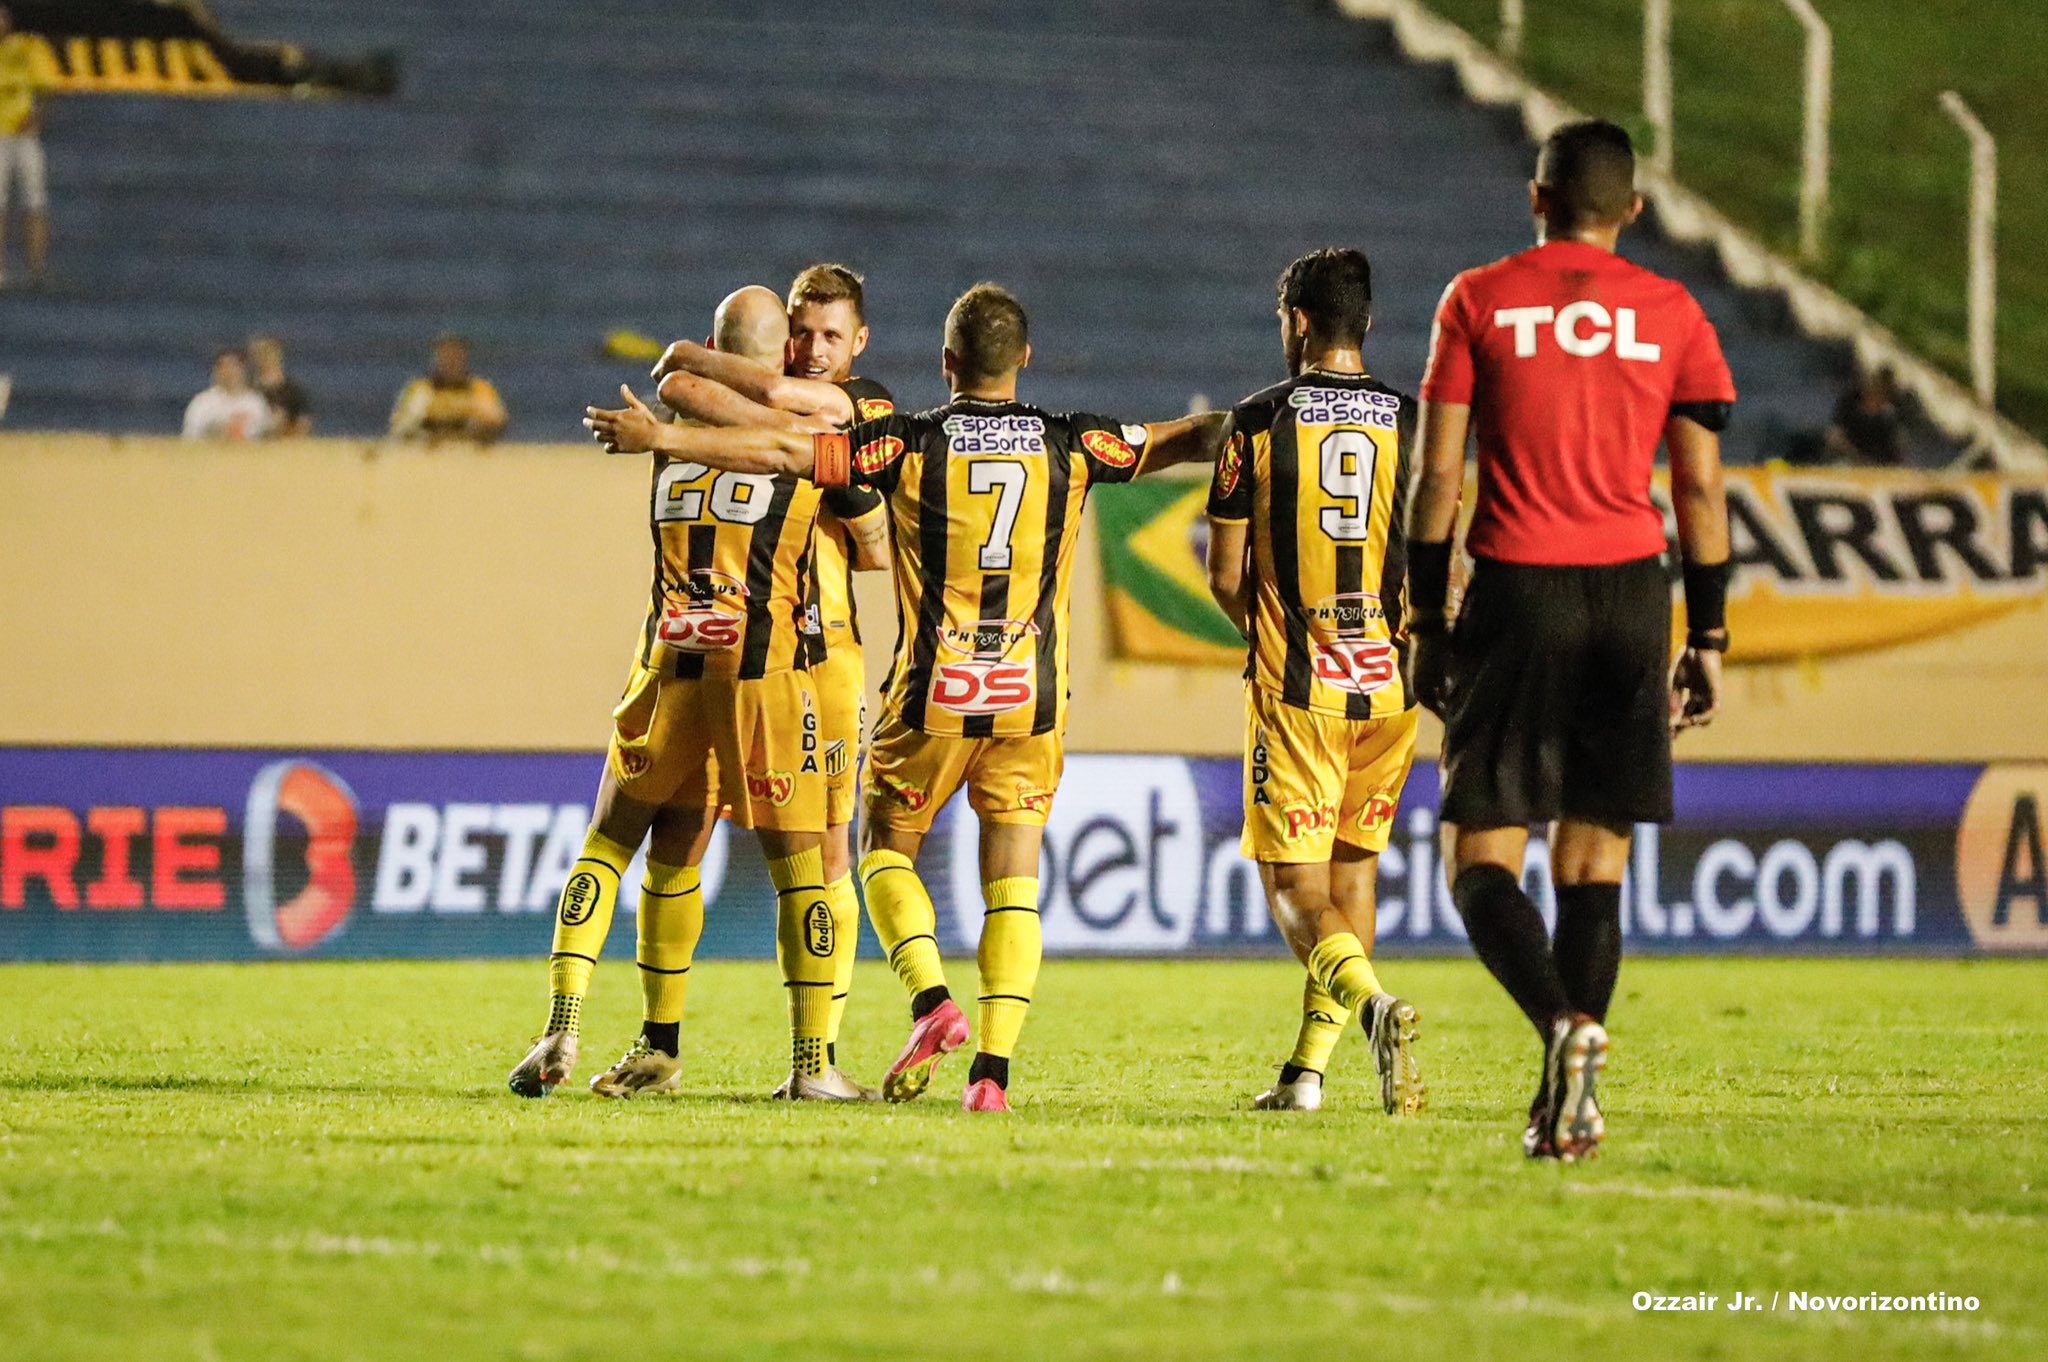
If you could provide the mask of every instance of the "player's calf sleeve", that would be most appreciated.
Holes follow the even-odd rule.
[[[853,878],[850,874],[826,884],[826,892],[834,920],[833,986],[826,1035],[828,1047],[836,1045],[847,1004],[859,944],[860,904]]]
[[[684,1017],[692,963],[705,921],[698,868],[665,866],[651,860],[647,863],[638,913],[637,961],[643,998],[644,1032],[656,1047],[675,1054],[675,1031]]]
[[[1353,932],[1338,932],[1324,938],[1311,950],[1307,964],[1312,978],[1341,1007],[1355,1012],[1381,989],[1362,942]]]
[[[824,881],[822,852],[812,849],[768,862],[770,875],[778,894],[777,957],[789,1001],[793,1067],[800,1073],[822,1074],[826,1061],[825,1047],[833,987],[833,961],[836,927]]]
[[[1503,867],[1486,864],[1467,867],[1457,874],[1452,894],[1476,955],[1514,999],[1547,1044],[1553,1022],[1574,1010],[1557,971],[1540,911],[1521,889],[1517,877]]]
[[[980,986],[978,1026],[980,1054],[1007,1060],[1012,1056],[1030,1006],[1042,958],[1042,930],[1038,907],[1039,881],[1034,877],[1007,877],[984,882],[985,916],[978,952]]]
[[[577,1033],[580,1029],[580,1011],[596,963],[612,925],[622,876],[635,851],[592,828],[559,898],[550,959],[551,1004],[547,1031]]]
[[[931,989],[946,988],[936,935],[936,918],[934,906],[910,859],[896,852],[874,851],[862,859],[860,867],[861,884],[870,919],[889,962],[914,1000]]]
[[[1311,974],[1305,981],[1302,1008],[1302,1019],[1294,1049],[1283,1071],[1283,1081],[1292,1081],[1304,1071],[1325,1074],[1331,1056],[1351,1016],[1351,1010],[1338,1003]]]
[[[1619,883],[1591,883],[1557,887],[1558,920],[1552,948],[1556,970],[1573,1007],[1604,1022],[1616,983],[1622,951]]]

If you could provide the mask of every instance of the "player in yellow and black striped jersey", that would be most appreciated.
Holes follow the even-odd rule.
[[[986,914],[979,951],[981,1043],[962,1103],[971,1111],[1007,1111],[1008,1065],[1030,1001],[1041,957],[1037,876],[1043,831],[1061,772],[1072,568],[1082,510],[1090,487],[1193,459],[1213,459],[1222,418],[1204,416],[1141,427],[1087,415],[1060,415],[1017,401],[1017,378],[1030,356],[1024,310],[1007,290],[983,284],[964,294],[948,316],[944,362],[954,401],[933,411],[861,422],[843,436],[808,436],[783,429],[689,430],[664,426],[642,407],[588,411],[586,423],[609,449],[660,449],[742,471],[797,471],[823,482],[872,486],[888,498],[901,628],[884,709],[871,744],[864,793],[868,817],[861,874],[876,931],[912,998],[912,1036],[884,1081],[884,1095],[902,1101],[923,1092],[940,1058],[968,1041],[971,1027],[945,987],[932,904],[913,864],[938,810],[963,786],[980,821]]]
[[[655,369],[665,404],[680,414],[714,425],[778,423],[799,430],[809,421],[841,426],[891,413],[896,407],[886,387],[849,372],[868,342],[862,279],[846,266],[827,263],[809,266],[794,279],[788,294],[790,343],[779,368],[686,341],[670,346]],[[815,543],[818,615],[823,645],[822,657],[812,668],[826,781],[825,878],[835,920],[832,1002],[827,1031],[827,1063],[832,1066],[850,992],[859,932],[859,899],[852,880],[851,827],[856,810],[859,747],[866,727],[865,676],[851,572],[889,567],[880,497],[870,489],[838,489],[818,519]],[[800,988],[808,973],[784,951],[785,984]]]
[[[1320,1105],[1322,1071],[1350,1012],[1358,1010],[1373,1039],[1388,1113],[1418,1110],[1423,1092],[1410,1052],[1415,1009],[1381,990],[1368,959],[1376,925],[1374,879],[1413,758],[1418,714],[1404,687],[1405,502],[1415,403],[1368,375],[1361,346],[1370,322],[1371,266],[1358,251],[1322,251],[1295,261],[1279,282],[1280,330],[1292,377],[1235,407],[1211,488],[1209,576],[1213,593],[1249,642],[1243,853],[1259,863],[1273,917],[1310,970],[1300,1040],[1278,1083],[1256,1105],[1296,1109]]]
[[[640,918],[639,958],[647,1016],[640,1041],[592,1087],[607,1097],[674,1089],[679,1081],[679,1034],[690,964],[704,922],[698,868],[721,811],[758,832],[779,895],[778,931],[809,964],[815,986],[790,990],[794,1040],[792,1084],[802,1096],[859,1097],[858,1085],[832,1082],[824,1051],[836,926],[825,889],[821,845],[826,811],[822,754],[810,670],[821,656],[814,525],[822,500],[843,495],[791,474],[733,472],[659,453],[653,461],[649,517],[655,552],[651,599],[633,669],[618,707],[594,824],[559,904],[551,963],[551,1007],[547,1031],[509,1079],[521,1096],[543,1096],[567,1077],[577,1058],[581,1003],[613,916],[621,877],[643,838],[652,832]],[[775,293],[743,288],[720,305],[715,328],[721,348],[779,363],[788,337],[788,319]]]

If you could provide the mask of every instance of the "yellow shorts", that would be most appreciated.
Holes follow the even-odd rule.
[[[872,823],[919,834],[929,833],[938,812],[964,784],[974,813],[995,822],[1045,826],[1063,768],[1063,734],[1057,732],[1027,737],[973,738],[928,735],[904,725],[899,716],[885,713],[870,745],[863,788],[867,819]]]
[[[828,642],[825,662],[811,670],[818,703],[828,825],[837,826],[852,823],[857,808],[859,752],[866,725],[865,673],[861,647],[848,636],[845,642]]]
[[[656,806],[722,807],[739,826],[790,832],[822,832],[825,825],[825,785],[819,729],[811,679],[804,671],[790,671],[746,681],[716,676],[684,681],[635,665],[615,718],[607,760],[623,794]]]
[[[1244,856],[1262,862],[1311,863],[1329,860],[1337,840],[1377,855],[1388,847],[1395,811],[1413,760],[1420,715],[1414,708],[1381,720],[1354,720],[1298,709],[1255,685],[1247,687],[1248,728],[1244,785],[1246,816],[1241,845]]]

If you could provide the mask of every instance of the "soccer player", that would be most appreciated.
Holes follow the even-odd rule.
[[[852,375],[853,364],[868,346],[863,279],[845,265],[822,263],[807,267],[792,283],[788,296],[790,344],[772,367],[725,350],[684,342],[670,346],[654,370],[665,404],[680,415],[710,425],[781,424],[791,429],[825,429],[794,418],[845,426],[894,412],[893,398],[882,384]],[[841,508],[861,511],[851,522],[827,508],[818,516],[816,544],[817,601],[823,634],[823,657],[813,668],[826,782],[827,820],[823,850],[826,890],[834,915],[831,1003],[826,1035],[828,1065],[837,1068],[837,1045],[850,992],[859,936],[860,907],[852,876],[851,827],[856,809],[858,757],[866,722],[864,662],[851,574],[856,569],[887,569],[886,526],[879,494],[864,488],[838,492]],[[804,939],[789,924],[778,926],[778,957],[786,987],[802,987],[809,961],[789,948]],[[792,419],[778,423],[768,408],[790,414]],[[788,1096],[788,1083],[773,1095]]]
[[[1530,194],[1540,245],[1455,278],[1440,304],[1423,394],[1421,469],[1409,522],[1414,681],[1418,699],[1445,719],[1443,817],[1455,900],[1476,953],[1524,1011],[1543,1043],[1543,1065],[1523,1144],[1529,1156],[1577,1160],[1596,1153],[1606,1131],[1595,1088],[1609,1051],[1605,1021],[1621,958],[1620,887],[1634,824],[1671,819],[1673,731],[1712,719],[1720,694],[1730,547],[1718,442],[1737,394],[1713,327],[1685,288],[1619,258],[1617,237],[1641,213],[1629,136],[1610,122],[1581,122],[1558,129],[1544,142]],[[1672,604],[1662,516],[1650,493],[1659,440],[1668,446],[1689,633],[1675,669],[1670,666]],[[1469,430],[1477,429],[1478,495],[1467,543],[1476,565],[1453,630],[1446,618],[1449,567]],[[1549,848],[1558,906],[1554,940],[1520,883],[1529,824],[1556,820]]]
[[[1356,1012],[1371,1039],[1383,1106],[1388,1114],[1413,1114],[1422,1108],[1426,1092],[1411,1048],[1419,1025],[1415,1007],[1383,990],[1370,961],[1376,926],[1375,874],[1413,758],[1419,716],[1401,678],[1407,440],[1414,427],[1414,402],[1368,375],[1360,350],[1371,321],[1371,269],[1360,251],[1331,249],[1299,257],[1279,278],[1278,324],[1291,379],[1249,397],[1232,411],[1210,494],[1209,583],[1217,601],[1250,644],[1242,851],[1258,863],[1273,919],[1309,971],[1297,1044],[1274,1086],[1254,1100],[1259,1109],[1317,1110],[1322,1101],[1322,1075],[1347,1019]]]
[[[1193,459],[1213,459],[1222,416],[1205,416],[1140,427],[1086,414],[1058,415],[1017,400],[1018,373],[1030,362],[1027,314],[1008,290],[985,283],[962,294],[947,318],[943,367],[954,400],[934,411],[862,421],[847,434],[817,435],[772,428],[709,430],[662,425],[627,391],[623,410],[589,410],[586,423],[609,449],[658,451],[746,472],[802,475],[830,487],[854,481],[883,492],[890,511],[901,633],[864,780],[865,850],[860,871],[871,921],[911,999],[913,1034],[884,1081],[884,1096],[903,1102],[924,1092],[939,1061],[970,1038],[970,1025],[948,991],[938,949],[935,910],[913,864],[939,810],[963,786],[980,823],[980,866],[987,909],[979,946],[981,1040],[962,1102],[967,1111],[1008,1112],[1009,1064],[1033,994],[1041,956],[1037,878],[1043,832],[1062,769],[1072,562],[1089,487]]]
[[[758,833],[778,896],[778,923],[793,924],[809,976],[790,996],[796,1020],[790,1095],[856,1101],[862,1092],[828,1065],[825,1046],[836,923],[826,892],[821,846],[826,813],[823,762],[810,668],[818,658],[821,638],[808,621],[819,488],[795,477],[727,472],[665,456],[654,459],[650,516],[658,548],[653,595],[636,660],[619,704],[593,826],[560,901],[550,963],[551,1002],[545,1033],[508,1079],[513,1092],[539,1098],[567,1079],[578,1057],[581,1004],[612,919],[622,875],[643,837],[652,834],[641,905],[638,953],[646,1021],[634,1048],[598,1082],[614,1097],[679,1087],[679,1037],[692,961],[704,920],[698,867],[721,809]],[[779,362],[789,335],[782,301],[766,289],[748,288],[724,300],[714,321],[719,346],[772,363]]]

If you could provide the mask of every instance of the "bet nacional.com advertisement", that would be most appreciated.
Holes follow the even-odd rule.
[[[580,848],[601,764],[597,755],[0,748],[0,960],[200,960],[543,955],[556,896]],[[1624,901],[1625,928],[1635,951],[1678,953],[1980,953],[2048,950],[2048,766],[1730,764],[1681,766],[1675,825],[1640,830]],[[1237,855],[1241,770],[1235,760],[1074,754],[1055,803],[1042,870],[1045,944],[1055,954],[1276,955],[1285,952],[1266,916],[1254,868]],[[1436,858],[1437,772],[1419,766],[1407,790],[1381,870],[1380,948],[1390,953],[1462,950],[1462,935]],[[710,906],[702,953],[736,957],[772,955],[773,892],[750,834],[720,829],[704,870]],[[951,948],[970,950],[980,925],[972,821],[958,803],[940,818],[921,861]],[[639,870],[630,871],[610,950],[630,959]],[[1548,912],[1550,891],[1533,859],[1527,883]]]

